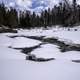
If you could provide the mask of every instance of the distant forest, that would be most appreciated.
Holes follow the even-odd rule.
[[[42,27],[42,26],[46,28],[48,26],[60,25],[64,27],[70,26],[72,27],[76,25],[80,25],[80,5],[77,4],[76,0],[73,0],[72,4],[69,4],[67,0],[64,0],[64,2],[60,2],[59,5],[54,5],[54,7],[52,9],[48,8],[48,9],[41,12],[40,15],[36,14],[35,12],[31,13],[31,12],[27,10],[25,11],[18,11],[15,9],[11,7],[10,8],[9,10],[7,7],[5,7],[4,3],[1,3],[0,6],[0,26],[5,25],[3,26],[7,26],[11,28],[31,28],[38,27]]]

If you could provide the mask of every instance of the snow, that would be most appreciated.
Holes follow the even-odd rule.
[[[6,36],[0,34],[0,46],[6,46],[6,47],[11,45],[12,39]]]
[[[67,28],[51,28],[47,30],[46,30],[42,28],[38,29],[25,30],[21,29],[17,31],[19,32],[17,34],[13,34],[7,33],[3,35],[6,35],[11,36],[15,35],[22,36],[20,35],[29,36],[45,36],[46,38],[51,37],[55,37],[62,41],[65,41],[66,43],[66,41],[70,43],[80,44],[80,36],[79,38],[80,34],[79,36],[80,32],[80,27],[76,27],[76,28],[71,28],[69,32]],[[75,29],[79,30],[77,31],[75,31]]]
[[[31,54],[35,54],[37,56],[35,57],[48,58],[53,58],[58,55],[56,54],[60,52],[56,45],[48,44],[44,44],[46,45],[42,45],[41,48],[39,48],[31,52]]]
[[[58,46],[51,44],[44,44],[46,45],[42,45],[41,48],[39,48],[31,52],[31,54],[35,54],[37,57],[46,58],[55,58],[56,60],[69,61],[73,60],[80,59],[80,52],[76,51],[71,51],[63,53],[59,51],[61,50],[58,49]]]
[[[12,47],[13,48],[19,48],[32,47],[37,45],[41,43],[40,41],[30,39],[22,37],[18,37],[14,38],[13,39],[8,37],[9,36],[5,36],[3,33],[1,36],[0,34],[0,46]]]
[[[67,29],[62,28],[56,29],[58,28],[54,28],[52,29],[47,30],[39,29],[25,30],[20,30],[18,31],[18,35],[23,35],[28,36],[32,35],[33,36],[39,36],[52,37],[56,37],[63,40],[71,42],[76,44],[80,44],[80,36],[79,38],[80,34],[79,36],[80,32],[79,28],[80,29],[79,27],[78,31],[74,31],[75,28],[71,28],[71,31],[65,30]],[[76,27],[76,29],[77,29],[77,28]]]
[[[80,44],[80,36],[79,38],[80,34],[80,31],[74,31],[76,32],[72,31],[58,31],[60,32],[55,32],[54,35],[58,37],[59,38],[60,38],[64,39],[68,41],[69,40],[73,42],[71,43]]]
[[[76,63],[71,61],[74,60],[80,60],[80,52],[78,51],[71,51],[65,52],[63,53],[59,50],[57,45],[47,43],[42,45],[38,48],[32,51],[31,54],[35,54],[37,56],[35,57],[48,58],[54,58],[56,59],[48,62],[36,62],[25,60],[25,59],[27,55],[24,54],[19,51],[21,50],[17,50],[11,48],[18,48],[33,47],[43,42],[37,40],[31,39],[24,37],[19,37],[11,38],[7,36],[12,36],[16,35],[21,36],[21,35],[28,36],[45,36],[45,38],[51,37],[55,37],[59,40],[61,41],[65,41],[67,43],[73,43],[80,44],[80,38],[79,36],[80,32],[78,28],[78,31],[74,31],[72,28],[72,31],[67,31],[66,29],[64,30],[60,28],[58,31],[55,27],[54,29],[45,30],[41,29],[23,30],[19,30],[18,33],[14,34],[15,33],[6,33],[0,34],[0,80],[80,80],[80,63]]]
[[[10,60],[19,59],[24,60],[25,59],[25,55],[21,53],[19,53],[21,52],[13,49],[12,49],[2,46],[0,46],[0,60]]]
[[[14,38],[14,39],[11,47],[14,48],[21,48],[32,47],[37,45],[41,43],[40,41],[30,39],[22,37],[18,37]]]
[[[80,65],[78,64],[66,62],[57,61],[53,61],[44,63],[38,63],[30,62],[22,60],[2,60],[4,61],[0,61],[1,66],[0,67],[0,73],[1,71],[0,75],[1,73],[0,78],[0,80],[7,80],[5,79],[10,80],[34,80],[32,79],[37,80],[80,80]]]

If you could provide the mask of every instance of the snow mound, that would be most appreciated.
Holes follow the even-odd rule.
[[[47,58],[55,58],[57,60],[66,61],[70,61],[76,59],[80,59],[80,53],[79,55],[80,52],[76,51],[69,51],[64,53],[60,52],[60,49],[59,51],[58,46],[51,44],[44,44],[46,45],[42,45],[41,48],[36,49],[30,53],[36,55],[36,57]]]
[[[48,44],[44,44],[46,45],[42,45],[41,48],[36,49],[30,53],[36,55],[36,57],[47,58],[54,58],[55,56],[55,54],[56,56],[58,52],[59,54],[59,50],[58,50],[56,45]]]
[[[40,41],[30,39],[22,37],[18,37],[14,38],[14,39],[12,43],[12,46],[10,47],[15,48],[21,48],[32,47],[37,45],[41,43]]]

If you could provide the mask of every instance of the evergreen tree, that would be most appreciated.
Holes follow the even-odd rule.
[[[12,8],[9,8],[11,9],[7,11],[6,18],[6,22],[5,20],[6,24],[4,25],[10,26],[8,27],[13,28],[17,26],[18,26],[18,14],[16,10]]]
[[[4,25],[5,23],[6,10],[6,9],[3,3],[1,4],[0,5],[0,25]]]
[[[38,27],[42,27],[42,26],[46,28],[48,26],[59,25],[68,27],[66,26],[74,26],[76,24],[80,24],[80,5],[77,5],[77,4],[76,0],[73,0],[73,3],[71,4],[69,4],[67,0],[64,0],[64,2],[60,2],[59,5],[54,5],[54,7],[52,9],[48,8],[48,10],[44,10],[39,14],[41,15],[37,15],[34,11],[31,15],[31,12],[27,10],[26,11],[22,11],[18,12],[16,9],[12,8],[9,9],[4,6],[6,5],[2,4],[4,3],[0,4],[0,25],[10,26],[8,27],[12,28],[16,27],[16,29],[19,25],[21,28],[31,28]]]

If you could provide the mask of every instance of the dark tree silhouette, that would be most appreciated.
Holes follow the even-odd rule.
[[[17,11],[16,9],[12,8],[9,9],[5,7],[5,6],[2,2],[0,5],[0,27],[1,25],[8,26],[10,28],[20,28],[18,27],[25,28],[31,28],[38,27],[42,27],[46,28],[48,26],[60,25],[64,27],[71,26],[79,25],[80,23],[80,5],[78,5],[76,0],[73,0],[71,5],[68,1],[69,0],[64,0],[64,2],[61,2],[57,5],[53,5],[55,6],[51,9],[49,8],[46,10],[41,11],[40,15],[36,14],[35,12],[31,13],[31,12],[27,10],[25,11]]]

